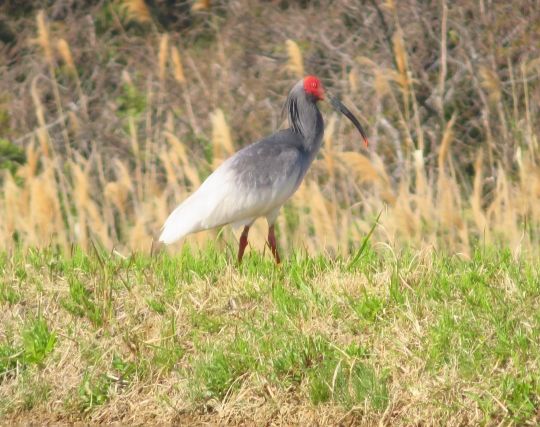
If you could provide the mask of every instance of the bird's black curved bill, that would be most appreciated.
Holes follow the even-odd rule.
[[[358,120],[347,107],[344,106],[337,98],[328,96],[330,102],[334,109],[340,112],[346,116],[353,123],[360,133],[364,141],[365,146],[368,147],[368,139],[361,125]]]

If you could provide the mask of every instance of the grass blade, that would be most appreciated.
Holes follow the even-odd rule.
[[[383,210],[381,209],[376,219],[367,235],[364,238],[360,247],[348,265],[347,268],[351,268],[356,265],[361,258],[364,253],[368,243],[375,229],[379,222],[379,220]]]

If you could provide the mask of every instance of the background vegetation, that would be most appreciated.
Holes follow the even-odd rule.
[[[373,145],[364,153],[351,125],[327,109],[325,146],[305,183],[278,221],[281,247],[301,246],[310,251],[349,252],[369,229],[380,209],[384,210],[373,239],[393,245],[431,245],[469,254],[474,242],[509,244],[514,252],[538,247],[540,180],[538,167],[539,61],[539,14],[534,2],[434,2],[428,5],[418,2],[258,2],[254,1],[214,2],[121,1],[73,2],[58,0],[39,10],[40,2],[9,2],[3,6],[1,112],[3,178],[1,204],[0,245],[6,249],[14,244],[69,247],[74,242],[88,249],[91,240],[108,248],[149,250],[168,212],[198,185],[221,160],[236,149],[274,131],[283,124],[282,105],[290,86],[305,73],[320,75],[328,88],[340,95],[366,125]],[[264,242],[264,228],[254,231],[254,246],[260,250]],[[215,237],[215,233],[203,233],[187,240],[192,243]]]
[[[540,300],[538,269],[540,218],[539,124],[540,120],[540,12],[536,1],[327,1],[7,0],[0,5],[0,302],[0,414],[10,420],[75,420],[139,422],[320,422],[416,424],[538,423]],[[365,151],[352,124],[322,105],[326,126],[324,146],[305,181],[278,219],[278,244],[288,256],[283,269],[275,271],[264,245],[267,224],[258,222],[250,236],[252,252],[241,269],[233,266],[236,236],[229,228],[191,235],[185,242],[157,254],[153,242],[170,210],[196,187],[229,154],[285,125],[281,107],[295,80],[314,73],[362,120],[372,144]],[[379,218],[368,246],[361,244]]]

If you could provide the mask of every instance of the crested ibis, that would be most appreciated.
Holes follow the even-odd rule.
[[[186,199],[170,214],[163,227],[159,240],[166,244],[170,244],[191,233],[231,224],[235,227],[244,226],[239,242],[238,261],[240,263],[247,245],[250,226],[259,217],[266,217],[269,226],[268,237],[268,244],[276,262],[281,263],[275,237],[274,224],[281,207],[297,190],[321,146],[324,130],[324,123],[316,102],[325,100],[325,91],[319,79],[314,76],[308,76],[295,84],[288,95],[285,106],[288,116],[289,128],[277,132],[240,150],[221,164],[202,184],[199,189]],[[360,133],[367,147],[368,141],[365,132],[356,118],[337,98],[328,97],[332,106],[351,120]]]

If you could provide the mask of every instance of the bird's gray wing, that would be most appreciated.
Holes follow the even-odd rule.
[[[240,223],[263,216],[280,207],[297,189],[306,171],[305,156],[302,150],[302,141],[300,136],[292,131],[284,130],[244,148],[228,159],[205,180],[199,189],[175,209],[165,223],[160,240],[166,243],[173,242],[190,233],[231,223]]]

